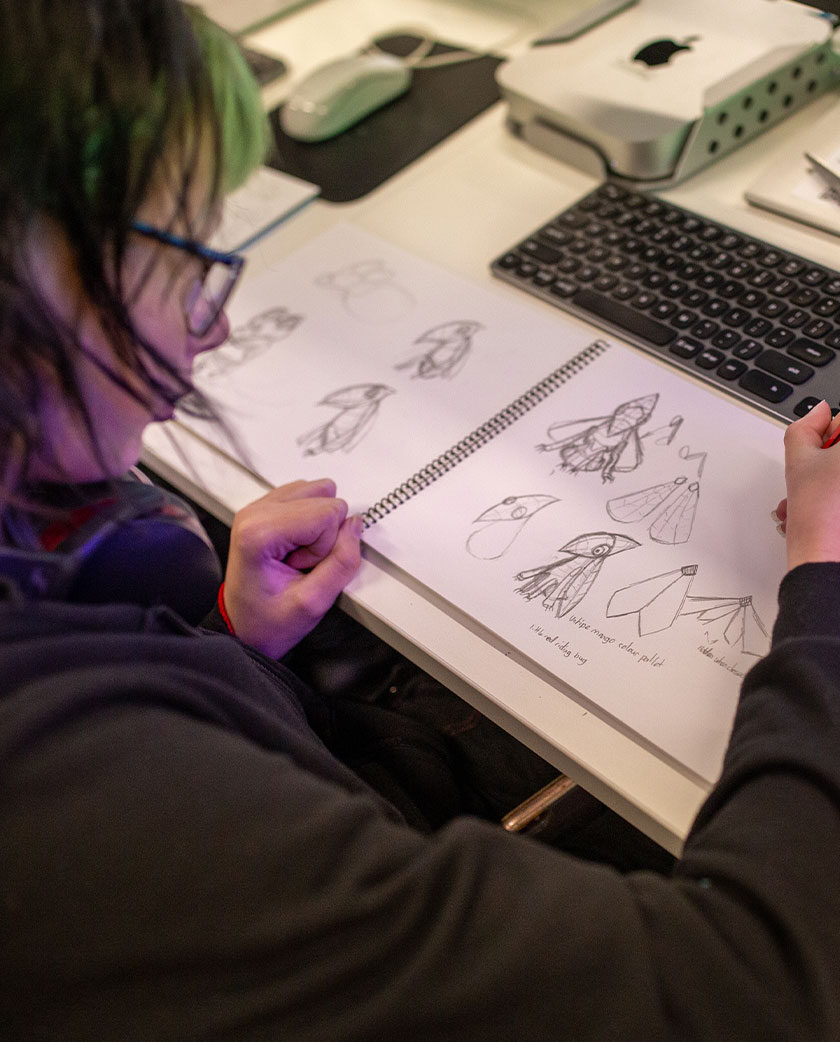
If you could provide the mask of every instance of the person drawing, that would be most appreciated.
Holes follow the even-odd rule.
[[[233,42],[190,5],[173,0],[0,0],[0,359],[0,904],[0,1017],[4,1038],[81,1040],[288,1039],[297,1042],[490,1042],[523,1039],[837,1042],[840,1031],[840,628],[840,450],[820,447],[839,425],[824,402],[786,431],[787,490],[776,511],[786,532],[787,564],[771,652],[748,673],[724,765],[672,869],[626,872],[502,830],[489,815],[445,813],[433,824],[416,811],[410,788],[445,760],[434,741],[411,743],[424,726],[397,713],[401,680],[386,713],[369,691],[352,704],[317,694],[289,666],[306,658],[329,607],[360,566],[360,527],[330,480],[290,481],[239,512],[233,522],[225,581],[217,606],[200,625],[128,588],[107,588],[120,557],[103,558],[97,603],[72,595],[67,574],[85,562],[61,548],[105,510],[114,524],[98,532],[109,539],[133,515],[138,535],[154,521],[124,475],[138,458],[143,430],[191,390],[192,361],[227,336],[225,305],[241,264],[207,251],[223,195],[262,161],[265,139],[259,96]],[[183,587],[185,560],[162,565],[163,545],[129,543],[147,571]],[[407,744],[417,755],[388,794],[376,786]],[[449,804],[442,784],[427,805]]]

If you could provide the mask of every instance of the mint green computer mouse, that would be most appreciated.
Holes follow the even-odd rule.
[[[306,142],[322,141],[340,134],[373,112],[406,92],[411,84],[412,72],[408,65],[396,57],[379,52],[359,54],[335,60],[319,67],[294,86],[280,113],[280,126],[289,137]]]

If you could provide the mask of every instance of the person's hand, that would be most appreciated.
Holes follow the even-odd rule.
[[[840,561],[840,443],[827,449],[822,448],[823,443],[840,427],[840,416],[832,420],[830,407],[823,401],[806,415],[789,426],[784,435],[787,497],[780,502],[774,513],[786,538],[787,560],[789,570],[804,562]]]
[[[233,521],[223,600],[228,617],[238,639],[273,658],[280,658],[316,625],[360,566],[361,518],[347,515],[347,504],[336,496],[336,485],[326,478],[314,481],[297,481],[277,488],[238,512]]]

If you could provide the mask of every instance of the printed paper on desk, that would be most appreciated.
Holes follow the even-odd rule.
[[[487,290],[348,225],[342,225],[323,234],[259,277],[239,287],[229,310],[233,334],[225,345],[196,359],[195,384],[215,402],[240,443],[232,446],[217,426],[179,411],[178,419],[234,458],[241,447],[241,461],[273,485],[299,478],[333,477],[353,510],[362,510],[507,403],[513,391],[528,386],[571,357],[593,338],[590,331],[560,315],[507,299],[506,294]]]
[[[217,250],[231,252],[242,250],[258,237],[289,217],[318,195],[318,187],[301,179],[264,167],[254,172],[245,184],[225,198],[222,222],[210,244]]]

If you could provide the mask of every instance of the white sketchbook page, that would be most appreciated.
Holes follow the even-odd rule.
[[[415,497],[368,529],[364,538],[371,547],[633,731],[710,783],[719,773],[743,674],[768,650],[778,584],[784,572],[784,544],[769,516],[783,494],[782,431],[775,425],[722,400],[623,347],[613,346],[510,428]],[[621,435],[622,404],[659,395],[649,419],[638,424],[645,407],[622,411],[628,423],[636,422],[642,459],[633,470],[634,438]],[[538,452],[536,446],[558,443],[560,447]],[[562,450],[571,469],[560,469]],[[618,468],[608,481],[611,460]]]
[[[217,405],[240,442],[246,465],[272,485],[300,478],[333,477],[354,511],[363,511],[420,468],[588,344],[593,334],[554,311],[541,312],[488,290],[411,255],[347,224],[330,230],[238,290],[229,310],[233,333],[227,344],[197,359],[194,381]],[[178,419],[229,454],[237,455],[218,427],[178,411]]]

